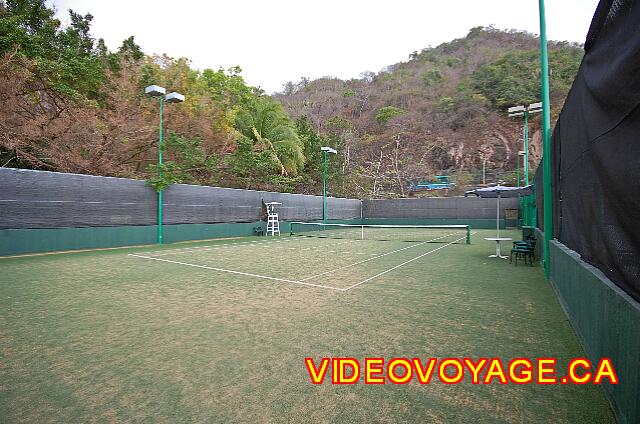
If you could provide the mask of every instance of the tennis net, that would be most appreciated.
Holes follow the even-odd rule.
[[[364,240],[389,241],[428,242],[439,243],[463,243],[470,244],[470,225],[366,225],[346,224],[307,222],[290,222],[290,234],[298,236],[345,239]]]

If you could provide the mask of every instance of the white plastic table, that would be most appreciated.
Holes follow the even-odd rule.
[[[501,255],[500,244],[503,241],[512,241],[512,238],[502,237],[486,237],[483,239],[490,241],[495,241],[496,243],[496,254],[494,255],[489,255],[489,257],[495,257],[505,259],[509,258],[510,257]]]

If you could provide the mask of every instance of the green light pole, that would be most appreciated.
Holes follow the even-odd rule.
[[[529,164],[528,155],[529,148],[528,147],[528,117],[529,111],[525,109],[524,118],[524,124],[523,133],[525,158],[524,159],[525,186],[529,185],[528,168]]]
[[[528,118],[530,114],[542,112],[542,105],[541,101],[536,103],[532,103],[528,105],[521,105],[508,108],[507,112],[509,117],[516,117],[523,116],[524,120],[523,132],[524,148],[524,166],[525,186],[529,184],[529,167]],[[523,208],[525,225],[532,225],[531,218],[532,215],[530,207],[530,201],[526,200]]]
[[[529,153],[528,141],[528,118],[530,114],[542,112],[542,102],[537,103],[532,103],[528,105],[521,105],[508,108],[507,112],[509,117],[516,117],[523,116],[524,118],[523,136],[525,157],[524,162],[524,167],[525,185],[529,185],[529,161],[528,157]]]
[[[165,100],[169,103],[178,103],[184,101],[184,97],[181,93],[174,92],[167,94],[165,99],[166,89],[156,85],[152,85],[145,88],[145,95],[152,97],[157,97],[159,100],[159,135],[158,158],[158,163],[159,175],[162,179],[163,149],[163,105]],[[158,222],[157,231],[157,244],[163,244],[163,191],[162,189],[158,191],[158,203],[157,218]]]
[[[543,167],[544,226],[544,234],[543,253],[545,278],[549,279],[550,273],[550,264],[549,243],[553,236],[553,213],[551,151],[550,108],[550,102],[548,72],[548,58],[546,32],[546,24],[544,0],[539,0],[540,30],[541,58],[542,102],[543,106],[542,123]]]
[[[517,168],[516,175],[517,175],[516,182],[516,187],[520,187],[520,152],[518,152],[518,156],[516,156],[516,170]]]
[[[326,223],[327,215],[326,211],[327,209],[327,192],[326,188],[327,170],[327,154],[330,153],[337,154],[337,151],[335,149],[328,147],[321,147],[321,151],[323,152],[323,164],[324,162],[323,171],[323,223],[327,224]]]

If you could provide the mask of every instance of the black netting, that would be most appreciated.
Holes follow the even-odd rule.
[[[637,27],[640,20],[640,7],[632,6],[633,1],[602,1],[594,17],[585,48],[585,56],[559,118],[552,139],[552,163],[554,191],[554,236],[565,245],[581,254],[582,259],[603,271],[608,277],[636,299],[640,300],[640,34]],[[541,166],[535,177],[538,213],[538,225],[543,229],[542,172]]]

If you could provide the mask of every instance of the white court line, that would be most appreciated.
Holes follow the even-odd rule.
[[[272,249],[279,249],[299,251],[305,251],[323,253],[333,253],[355,255],[375,256],[378,253],[366,253],[350,251],[338,250],[326,250],[329,248],[338,248],[342,245],[347,244],[352,244],[357,242],[360,240],[346,240],[348,241],[343,241],[329,244],[325,244],[316,246],[304,247],[299,246],[297,247],[275,246],[269,247]]]
[[[377,253],[366,253],[360,252],[344,251],[328,250],[325,248],[330,246],[324,246],[324,248],[320,247],[321,248],[312,248],[290,247],[282,247],[278,246],[276,247],[271,247],[271,249],[280,249],[300,251],[308,251],[320,253],[335,253],[342,254],[372,256],[377,255]]]
[[[191,247],[187,247],[174,249],[168,249],[140,252],[144,254],[149,254],[171,252],[186,251],[195,250],[199,250],[207,248],[217,248],[249,244],[257,244],[270,243],[291,241],[293,239],[286,239],[282,239],[274,240],[255,240],[239,242],[234,242],[226,244],[207,245]]]
[[[330,289],[338,291],[346,291],[346,289],[316,284],[308,283],[300,281],[290,280],[267,276],[225,269],[193,264],[165,259],[134,254],[128,254],[128,256],[164,262],[205,269],[222,272],[234,274],[275,281],[321,288]]]
[[[280,247],[282,246],[271,247],[271,249],[281,249],[288,250],[303,251],[307,251],[321,253],[333,253],[353,255],[358,255],[373,256],[378,254],[372,253],[374,254],[367,253],[347,251],[343,251],[327,250],[325,248],[330,246],[327,246],[316,248],[289,247]]]
[[[389,252],[347,265],[331,270],[318,274],[305,278],[299,281],[305,281],[316,278],[322,276],[354,266],[382,257],[405,250],[425,244],[431,242],[450,236],[451,234],[443,236],[422,242]]]
[[[347,288],[343,291],[347,291],[352,289],[363,284],[383,275],[396,269],[432,253],[442,249],[451,245],[452,244],[464,239],[466,239],[466,236],[451,242],[447,244],[413,258],[393,267],[366,279]]]
[[[232,243],[221,245],[208,245],[184,248],[161,250],[140,253],[152,255],[155,257],[172,255],[197,252],[202,252],[215,250],[226,249],[238,246],[256,246],[271,245],[277,243],[285,243],[289,244],[297,239],[289,238],[282,238],[284,239],[270,240],[256,240]],[[322,245],[327,247],[345,243],[353,243],[354,239],[340,243],[336,243],[333,245]],[[274,248],[291,249],[302,249],[300,248],[291,248],[275,246]]]
[[[259,245],[276,243],[289,242],[293,239],[283,239],[281,240],[273,240],[251,241],[232,243],[227,244],[223,245],[206,245],[202,246],[185,248],[161,250],[142,252],[144,254],[152,254],[156,256],[163,256],[176,254],[196,252],[213,250],[224,249],[236,246],[255,245]]]

